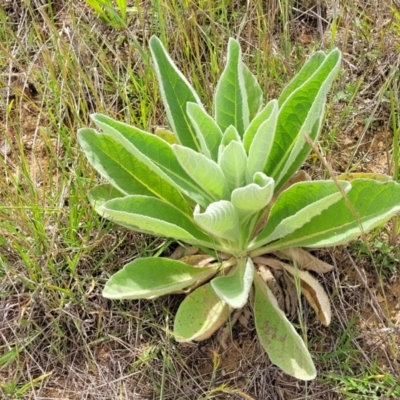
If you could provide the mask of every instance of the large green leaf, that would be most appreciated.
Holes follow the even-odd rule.
[[[201,341],[208,338],[219,328],[226,322],[230,314],[230,308],[224,301],[220,299],[212,288],[210,283],[199,287],[187,296],[180,306],[177,312],[174,323],[174,333],[175,339],[179,342],[187,342],[195,340]]]
[[[165,258],[139,258],[125,265],[123,269],[114,274],[107,282],[102,293],[104,297],[111,299],[140,299],[145,298],[149,299],[175,292],[178,292],[195,284],[212,277],[217,271],[218,266],[206,268],[199,268],[191,266],[179,261]]]
[[[266,104],[264,107],[251,121],[245,132],[243,138],[243,142],[246,152],[248,153],[250,149],[251,144],[261,124],[270,119],[271,115],[275,111],[277,100],[272,100]]]
[[[252,181],[255,173],[263,171],[267,163],[268,159],[273,143],[275,135],[278,112],[278,105],[276,101],[272,101],[268,104],[271,110],[269,117],[265,121],[260,124],[254,134],[248,153],[248,161],[246,169],[246,178],[248,183]],[[250,137],[247,130],[247,137]]]
[[[100,114],[92,114],[91,118],[96,125],[105,132],[109,134],[117,132],[132,144],[139,152],[156,166],[156,170],[161,169],[179,189],[183,191],[188,196],[200,204],[204,206],[213,199],[205,197],[199,185],[186,173],[177,160],[172,150],[170,144],[155,135],[151,134],[129,125]],[[150,163],[147,163],[149,168],[154,169]]]
[[[168,119],[173,130],[177,135],[181,144],[199,152],[200,147],[193,127],[186,112],[186,105],[189,101],[201,105],[201,102],[196,92],[188,81],[176,66],[166,51],[160,40],[156,37],[152,36],[149,42],[151,52],[154,62],[161,93]]]
[[[242,70],[244,79],[244,83],[248,105],[249,111],[249,120],[251,121],[256,115],[260,110],[263,100],[263,91],[258,82],[256,77],[250,70],[247,65],[242,62]]]
[[[309,380],[316,378],[316,370],[310,355],[304,342],[285,315],[279,307],[276,299],[267,285],[256,272],[254,276],[255,291],[254,306],[254,314],[256,330],[261,343],[268,355],[272,363],[276,364],[280,368],[286,373],[298,379]]]
[[[88,196],[90,202],[94,208],[99,214],[104,216],[104,217],[109,219],[105,214],[103,208],[102,210],[102,205],[106,202],[115,198],[125,197],[125,195],[116,189],[116,188],[109,184],[103,184],[93,188],[89,191]]]
[[[326,56],[315,72],[311,74],[317,63],[306,64],[302,73],[304,77],[309,79],[301,85],[296,81],[297,88],[286,98],[280,108],[276,130],[275,139],[265,171],[266,175],[274,177],[278,190],[292,174],[300,168],[311,148],[306,142],[305,135],[316,141],[319,133],[327,94],[340,65],[340,51],[335,49]]]
[[[183,240],[189,243],[209,246],[213,246],[211,239],[195,225],[194,221],[182,212],[174,207],[156,198],[147,196],[125,196],[127,197],[114,199],[104,203],[102,207],[106,214],[110,216],[114,222],[132,229],[165,237],[170,237],[179,240]]]
[[[333,204],[339,202],[342,198],[342,193],[333,181],[309,181],[297,183],[291,186],[281,194],[271,210],[267,224],[249,247],[254,249],[268,243],[286,236],[300,228]],[[340,184],[344,192],[349,191],[351,187],[350,183],[342,181]],[[301,246],[291,246],[295,248]]]
[[[218,148],[221,142],[222,136],[222,131],[211,116],[201,107],[195,103],[187,103],[187,113],[196,132],[199,143],[203,154],[217,162],[218,152]]]
[[[246,303],[248,299],[251,287],[252,287],[254,272],[254,266],[251,258],[240,258],[234,271],[231,275],[215,277],[211,282],[211,285],[218,296],[233,308],[242,308]]]
[[[114,186],[120,191],[126,194],[138,194],[155,196],[189,214],[190,210],[184,199],[177,189],[142,162],[135,157],[128,149],[107,135],[99,133],[92,129],[79,129],[78,136],[79,142],[89,161],[96,170]]]
[[[294,91],[310,78],[313,73],[321,66],[326,57],[325,53],[321,51],[316,51],[310,58],[303,66],[300,70],[294,77],[286,86],[281,93],[279,97],[279,106],[281,106]]]
[[[361,234],[371,229],[384,223],[393,216],[400,211],[400,185],[394,181],[382,182],[366,179],[356,179],[351,182],[352,189],[347,194],[347,199],[343,198],[338,202],[332,205],[321,213],[317,218],[312,219],[306,224],[292,233],[273,244],[277,249],[281,248],[302,247],[320,247],[333,246],[345,243],[357,237]]]
[[[227,181],[221,169],[217,163],[204,155],[196,152],[192,149],[174,144],[172,148],[179,162],[186,172],[190,176],[202,187],[204,192],[209,194],[214,200],[225,199],[229,199],[229,189]]]
[[[215,114],[216,122],[224,132],[232,124],[242,137],[249,123],[250,116],[248,99],[243,71],[243,64],[241,60],[241,51],[239,43],[230,37],[228,44],[227,62],[224,70],[219,79],[215,92]]]

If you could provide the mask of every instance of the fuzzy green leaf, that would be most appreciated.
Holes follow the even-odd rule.
[[[242,258],[238,259],[238,263],[232,275],[216,277],[211,281],[211,285],[218,296],[233,308],[242,308],[246,303],[248,299],[251,287],[252,287],[254,272],[254,266],[251,259]]]
[[[128,196],[111,200],[103,204],[102,208],[107,215],[111,216],[112,221],[135,230],[165,237],[170,237],[179,240],[186,240],[188,243],[212,246],[212,243],[206,234],[195,225],[193,220],[176,208],[156,198],[147,196],[141,196]]]
[[[268,118],[257,127],[259,128],[255,131],[248,153],[248,161],[246,171],[246,179],[249,184],[252,181],[255,173],[263,171],[267,163],[270,152],[274,141],[278,112],[278,105],[277,101],[272,101],[268,104],[271,110]],[[246,136],[249,137],[250,133]]]
[[[187,342],[195,340],[201,341],[208,338],[219,328],[226,322],[230,314],[230,308],[224,301],[220,299],[212,288],[210,283],[199,287],[187,296],[180,306],[177,312],[174,323],[174,333],[175,339],[179,342]]]
[[[230,37],[228,45],[227,63],[217,85],[215,92],[215,114],[216,122],[224,132],[230,125],[234,125],[242,137],[249,123],[250,115],[247,94],[243,72],[243,64],[241,60],[241,51],[239,43]]]
[[[174,292],[180,291],[192,285],[205,280],[215,275],[218,267],[200,268],[191,266],[179,261],[165,258],[139,258],[125,265],[123,269],[114,274],[107,282],[102,293],[104,297],[111,299],[150,299]]]
[[[251,121],[243,137],[243,143],[246,151],[248,154],[250,147],[255,135],[259,129],[262,123],[270,119],[271,115],[275,111],[277,100],[271,100]]]
[[[186,147],[178,145],[172,145],[172,148],[179,162],[188,175],[202,187],[204,192],[211,196],[214,200],[225,199],[229,199],[229,190],[227,181],[221,169],[218,164],[204,155]]]
[[[218,152],[218,148],[222,139],[222,131],[211,116],[201,107],[195,103],[187,103],[187,113],[196,132],[199,143],[203,154],[217,162]]]
[[[296,79],[296,88],[280,106],[274,143],[265,170],[266,174],[274,178],[278,189],[300,168],[311,149],[307,143],[304,135],[315,141],[319,134],[327,94],[340,65],[340,52],[336,48],[324,58],[319,66],[317,62],[306,64],[302,73],[303,78],[309,79],[301,85]]]
[[[154,135],[124,123],[100,114],[94,114],[90,117],[96,125],[105,132],[117,132],[132,144],[135,148],[168,176],[173,183],[188,196],[200,204],[204,206],[212,200],[211,198],[204,198],[202,191],[198,184],[186,173],[177,160],[173,152],[170,144]]]
[[[125,195],[116,189],[116,188],[109,184],[103,184],[93,188],[89,191],[88,196],[90,202],[96,211],[98,213],[106,218],[111,219],[105,215],[103,215],[104,211],[101,206],[106,202],[115,198],[125,197]]]
[[[274,183],[273,179],[268,177],[262,173],[256,173],[254,177],[254,182],[240,188],[233,190],[231,196],[231,202],[240,212],[251,212],[253,213],[259,211],[267,205],[271,201],[274,191]]]
[[[321,51],[316,51],[310,58],[302,67],[298,73],[294,77],[285,87],[281,93],[279,97],[279,106],[281,106],[293,92],[307,81],[317,69],[321,66],[324,61],[326,57],[325,53]]]
[[[316,370],[308,350],[304,342],[280,308],[276,299],[267,285],[256,272],[254,276],[255,289],[254,310],[255,326],[261,343],[268,355],[272,363],[276,364],[280,368],[286,373],[298,379],[307,380],[313,380],[316,376]]]
[[[235,190],[233,189],[239,188],[245,185],[246,181],[246,176],[247,156],[243,146],[241,142],[232,140],[227,146],[221,147],[220,153],[218,157],[218,163],[222,170],[228,184],[230,190]]]
[[[193,216],[196,222],[203,230],[208,232],[218,238],[222,238],[233,241],[237,241],[240,236],[239,223],[239,218],[235,208],[231,202],[225,200],[221,200],[217,202],[211,203],[204,212],[200,212],[200,207],[196,206]]]
[[[201,105],[201,102],[196,92],[188,81],[175,65],[160,40],[156,37],[152,36],[149,42],[151,52],[154,62],[161,93],[169,122],[173,130],[177,135],[181,144],[199,152],[200,147],[193,127],[190,122],[189,118],[186,113],[186,105],[189,101]]]
[[[157,197],[189,214],[190,210],[179,191],[155,172],[149,168],[146,164],[139,160],[125,147],[106,134],[98,133],[92,129],[81,129],[78,133],[78,140],[89,161],[95,169],[115,187],[125,194],[137,194],[148,195]]]
[[[393,181],[383,182],[366,179],[356,179],[351,182],[352,189],[347,193],[347,200],[343,198],[325,210],[316,218],[312,219],[306,224],[289,235],[277,242],[277,246],[282,248],[301,247],[322,247],[333,246],[345,243],[378,226],[383,224],[400,211],[400,184]]]
[[[256,238],[254,242],[250,247],[256,248],[268,243],[286,236],[302,227],[315,217],[319,215],[326,209],[342,199],[342,193],[333,181],[308,181],[297,183],[291,186],[281,194],[271,210],[267,225],[265,227]],[[351,185],[347,182],[340,182],[343,192],[350,191]],[[301,246],[291,246],[295,248]]]
[[[255,75],[251,72],[247,66],[242,61],[242,71],[244,79],[244,83],[248,105],[249,113],[249,120],[251,121],[257,114],[260,110],[263,100],[263,91],[260,86]]]

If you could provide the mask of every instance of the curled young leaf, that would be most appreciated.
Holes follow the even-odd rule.
[[[274,183],[273,179],[260,172],[255,174],[254,178],[254,182],[240,188],[233,190],[231,196],[231,202],[240,212],[250,212],[254,213],[261,210],[263,208],[268,205],[272,197],[274,188]]]
[[[239,233],[239,220],[237,212],[235,208],[231,202],[225,200],[221,200],[217,202],[211,203],[202,214],[199,206],[196,206],[193,216],[198,225],[205,231],[210,233],[218,238],[223,238],[228,240],[237,241],[240,236]]]

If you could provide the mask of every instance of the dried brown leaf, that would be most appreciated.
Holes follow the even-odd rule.
[[[290,273],[293,277],[293,279],[299,279],[302,293],[307,299],[311,306],[314,310],[320,321],[324,326],[329,326],[331,319],[331,309],[329,299],[327,294],[321,284],[309,273],[305,271],[300,270],[282,262],[282,264],[286,271]]]
[[[330,271],[335,267],[325,262],[320,260],[312,255],[308,252],[300,248],[292,248],[288,249],[281,250],[275,253],[281,258],[286,259],[290,259],[297,265],[303,269],[311,270],[319,274],[322,274]]]
[[[301,292],[305,296],[318,317],[321,323],[326,326],[330,325],[331,318],[331,309],[328,296],[320,283],[309,273],[293,267],[281,261],[275,259],[264,257],[257,257],[252,261],[260,265],[266,265],[272,268],[279,269],[283,269],[288,272],[294,281],[299,280]]]

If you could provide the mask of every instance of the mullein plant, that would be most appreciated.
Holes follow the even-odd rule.
[[[186,293],[175,317],[173,335],[178,342],[200,341],[208,338],[228,321],[233,311],[251,303],[257,334],[271,361],[288,374],[302,380],[310,380],[316,377],[316,369],[305,343],[280,307],[273,290],[274,278],[271,271],[281,270],[306,298],[323,325],[329,325],[331,317],[329,298],[314,274],[329,272],[332,267],[309,254],[305,249],[335,246],[348,242],[391,218],[400,208],[400,187],[395,181],[380,181],[363,177],[313,181],[300,169],[315,143],[321,130],[327,94],[340,67],[340,51],[335,49],[326,54],[320,51],[313,54],[298,73],[283,90],[278,100],[263,103],[263,92],[256,78],[242,61],[240,44],[235,40],[229,39],[226,65],[215,89],[213,116],[206,110],[195,90],[178,69],[157,37],[151,37],[150,49],[171,131],[158,136],[100,114],[91,115],[92,120],[99,130],[84,128],[79,130],[78,140],[90,163],[108,183],[94,188],[89,193],[90,202],[101,216],[130,229],[148,234],[171,238],[188,247],[198,247],[199,253],[178,259],[155,257],[137,258],[112,276],[105,285],[103,295],[110,299],[151,299],[173,293]]]

